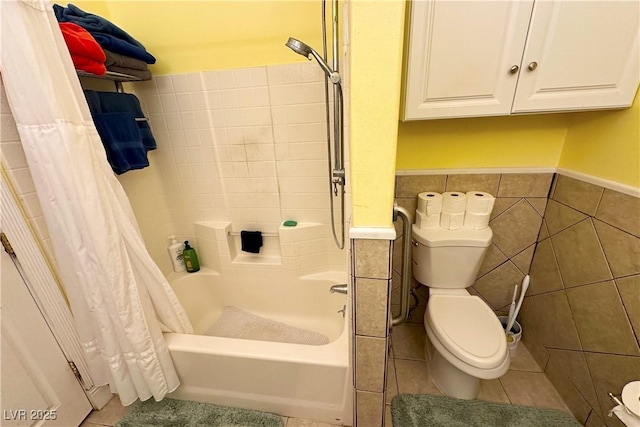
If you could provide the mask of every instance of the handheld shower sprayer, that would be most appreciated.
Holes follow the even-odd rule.
[[[316,51],[309,46],[302,42],[294,38],[290,37],[289,38],[285,45],[291,49],[295,52],[311,60],[311,56],[316,59],[316,60],[320,66],[327,75],[332,83],[337,84],[341,82],[341,78],[339,73],[331,69],[328,65]]]

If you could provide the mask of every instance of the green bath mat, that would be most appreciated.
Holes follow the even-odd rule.
[[[463,400],[437,395],[409,394],[399,394],[393,398],[391,408],[393,427],[539,427],[577,427],[582,426],[575,419],[568,414],[559,410],[494,403],[475,400]]]
[[[156,402],[151,399],[147,401],[135,403],[129,412],[117,423],[115,427],[194,427],[198,426],[225,427],[283,427],[282,417],[274,414],[251,410],[220,406],[190,401],[165,398],[161,402]]]

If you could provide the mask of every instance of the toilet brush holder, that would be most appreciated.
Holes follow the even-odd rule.
[[[517,353],[517,347],[522,337],[522,328],[519,322],[515,321],[511,328],[510,333],[506,334],[506,338],[510,356],[512,358],[516,357]],[[503,328],[503,329],[507,326],[508,316],[497,316]]]

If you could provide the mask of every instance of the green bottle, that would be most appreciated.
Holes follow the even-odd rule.
[[[189,246],[189,242],[185,240],[184,244],[184,248],[182,253],[184,262],[187,272],[191,273],[196,272],[200,270],[200,266],[198,258],[195,249]]]

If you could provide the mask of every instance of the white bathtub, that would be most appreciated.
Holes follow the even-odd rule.
[[[168,397],[267,411],[285,416],[307,418],[328,423],[352,425],[352,383],[349,365],[349,304],[345,295],[328,292],[331,285],[345,282],[346,274],[332,272],[286,280],[270,278],[263,272],[227,278],[203,269],[196,273],[174,273],[169,276],[169,281],[188,314],[197,334],[202,334],[218,319],[226,306],[234,306],[257,315],[326,335],[330,342],[324,345],[306,345],[170,333],[164,334],[182,385]],[[345,308],[345,315],[337,312]]]

